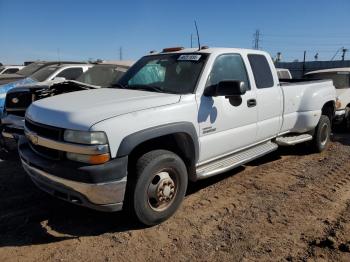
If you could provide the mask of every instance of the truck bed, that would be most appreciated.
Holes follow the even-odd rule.
[[[281,133],[288,131],[290,132],[303,133],[309,131],[316,126],[321,115],[321,111],[320,104],[323,104],[327,101],[332,101],[336,95],[332,80],[308,80],[300,79],[303,81],[296,81],[294,80],[280,83],[283,94],[284,103],[283,116],[283,122],[281,130]]]
[[[304,78],[302,79],[280,79],[280,85],[283,86],[289,86],[300,85],[314,83],[318,83],[326,81],[332,81],[330,80],[325,80],[319,79],[321,80],[309,79]]]

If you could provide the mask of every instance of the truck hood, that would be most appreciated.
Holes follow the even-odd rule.
[[[87,130],[96,123],[116,116],[161,106],[177,103],[181,97],[180,95],[133,90],[108,88],[103,88],[99,89],[89,90],[64,94],[36,101],[28,109],[25,116],[33,121],[48,125],[70,129],[83,130]]]

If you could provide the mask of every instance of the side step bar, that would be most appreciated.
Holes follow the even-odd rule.
[[[278,145],[270,141],[263,143],[245,150],[222,158],[202,165],[198,166],[196,172],[198,180],[210,177],[215,175],[229,170],[239,166],[255,159],[276,150],[278,147]]]
[[[309,134],[300,134],[302,135],[288,136],[283,136],[276,138],[276,143],[281,146],[290,146],[298,144],[304,142],[312,140],[313,138],[314,137]]]

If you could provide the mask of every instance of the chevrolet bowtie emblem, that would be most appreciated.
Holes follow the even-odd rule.
[[[38,135],[34,133],[31,133],[27,134],[28,139],[35,145],[39,144],[38,143]]]

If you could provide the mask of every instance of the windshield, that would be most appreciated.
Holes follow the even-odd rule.
[[[320,73],[310,74],[306,75],[306,78],[309,79],[328,79],[333,80],[333,83],[336,89],[340,89],[349,88],[350,86],[350,72],[329,72],[325,73]]]
[[[118,81],[122,75],[126,72],[128,68],[126,67],[115,65],[105,65],[99,64],[101,65],[95,65],[95,66],[91,68],[83,74],[79,76],[76,80],[77,81],[91,85],[99,86],[103,87],[107,87],[111,86],[114,82]]]
[[[182,53],[180,54],[170,54],[147,56],[142,58],[122,77],[118,83],[122,88],[135,89],[158,92],[182,94],[193,93],[195,89],[198,79],[208,56],[207,54],[192,54],[187,53],[187,54]]]
[[[43,66],[45,65],[44,63],[40,62],[34,62],[36,63],[32,63],[27,66],[26,66],[22,69],[17,72],[17,74],[19,74],[25,76],[29,76],[31,75]]]
[[[37,71],[33,74],[30,77],[35,80],[39,82],[45,81],[60,67],[58,66],[47,66]]]

